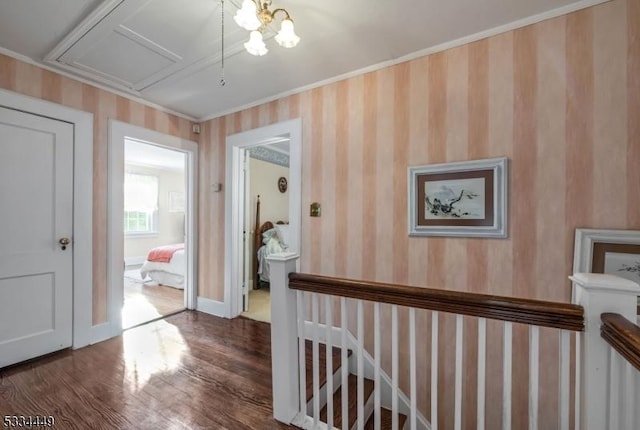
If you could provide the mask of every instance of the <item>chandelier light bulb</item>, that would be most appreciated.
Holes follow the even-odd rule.
[[[295,34],[294,25],[292,19],[287,18],[282,21],[280,30],[275,37],[276,40],[279,45],[286,48],[291,48],[296,46],[300,42],[300,37]]]
[[[265,44],[262,35],[259,31],[255,30],[250,33],[249,41],[244,44],[245,49],[251,54],[257,56],[261,56],[265,55],[268,51]]]
[[[262,25],[260,21],[257,16],[257,9],[256,5],[253,0],[244,0],[242,4],[241,9],[238,9],[234,17],[235,22],[241,27],[249,31],[253,31],[258,29]]]
[[[271,0],[243,0],[241,6],[237,11],[234,17],[235,22],[241,27],[250,31],[250,39],[243,45],[249,53],[256,56],[261,56],[266,54],[268,50],[263,39],[262,31],[271,32],[271,25],[279,14],[284,15],[281,24],[280,29],[274,38],[281,47],[290,48],[297,46],[300,41],[300,37],[295,32],[293,20],[291,19],[288,11],[282,8],[270,9],[271,4]]]

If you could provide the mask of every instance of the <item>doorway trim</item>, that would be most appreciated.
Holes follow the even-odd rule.
[[[185,287],[187,309],[195,309],[197,286],[197,195],[198,146],[196,142],[110,119],[109,124],[108,212],[107,263],[108,306],[107,310],[110,338],[122,334],[122,305],[124,298],[123,272],[124,250],[124,230],[123,223],[124,203],[124,141],[126,137],[152,145],[179,151],[184,153],[187,165],[187,177],[186,190],[188,215],[186,219],[187,283]]]
[[[224,286],[225,316],[232,319],[242,312],[242,289],[240,284],[243,273],[242,260],[243,225],[245,218],[245,192],[242,175],[243,152],[247,149],[268,144],[270,140],[276,137],[288,136],[290,140],[289,193],[289,223],[293,235],[290,246],[292,252],[300,253],[301,227],[301,191],[302,169],[302,122],[301,118],[289,120],[235,134],[226,137],[226,177],[227,191],[225,197],[225,266]]]
[[[73,124],[74,131],[73,154],[73,306],[73,327],[72,348],[77,349],[92,343],[93,275],[93,123],[93,114],[81,111],[51,102],[6,90],[0,88],[0,106]]]

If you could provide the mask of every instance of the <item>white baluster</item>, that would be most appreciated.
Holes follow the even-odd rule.
[[[503,415],[502,430],[511,430],[511,411],[512,379],[512,322],[504,322],[504,337],[503,341],[504,345],[503,356]]]
[[[374,397],[374,430],[381,430],[381,396],[380,373],[381,354],[380,323],[380,303],[376,302],[374,305],[374,369],[374,382],[375,386]]]
[[[306,408],[307,404],[306,391],[306,348],[305,325],[305,317],[306,315],[303,298],[305,293],[301,291],[297,291],[298,326],[298,356],[300,373],[299,371],[299,381],[300,413],[306,416],[307,412]]]
[[[570,412],[569,410],[570,396],[570,333],[566,330],[561,330],[559,334],[559,419],[559,430],[569,430],[569,418]],[[579,384],[579,373],[576,373],[576,383]],[[579,392],[577,390],[578,386],[576,384],[576,392]],[[580,429],[576,427],[576,430]]]
[[[477,372],[478,376],[477,389],[477,430],[484,430],[485,426],[485,416],[486,374],[486,318],[478,318],[478,363]]]
[[[332,301],[330,296],[325,296],[325,309],[326,313],[325,317],[326,339],[326,369],[327,381],[326,385],[327,401],[327,424],[329,428],[333,428],[334,415],[333,398],[333,356],[332,333],[333,324],[332,307]]]
[[[620,403],[620,391],[622,387],[620,379],[621,372],[620,369],[620,360],[618,359],[616,351],[612,348],[610,348],[609,357],[609,385],[608,389],[609,393],[609,403],[608,407],[609,423],[608,430],[620,430],[620,416],[621,412]],[[606,391],[606,386],[602,388]]]
[[[438,430],[438,352],[439,348],[438,341],[438,312],[434,311],[432,313],[432,330],[431,353],[431,428],[433,430]]]
[[[457,430],[461,430],[462,420],[462,375],[463,353],[463,316],[459,314],[456,317],[456,350],[455,373],[455,384],[454,429]]]
[[[409,331],[410,353],[410,430],[417,430],[417,381],[416,358],[416,315],[415,308],[409,308]]]
[[[349,419],[348,418],[348,345],[347,341],[348,325],[347,304],[347,300],[343,297],[341,300],[341,377],[341,400],[342,422],[342,430],[349,430],[348,423]]]
[[[582,364],[582,357],[580,353],[581,349],[581,343],[582,333],[576,333],[575,338],[575,378],[574,401],[574,430],[582,430],[581,423],[581,401],[580,397],[582,381],[582,372],[581,368]],[[566,353],[568,358],[569,350],[568,340],[567,341]],[[567,430],[569,425],[568,420],[568,404],[567,407]],[[567,377],[567,397],[568,395],[568,375]],[[568,333],[566,338],[569,339]],[[567,375],[569,374],[567,369]]]
[[[398,312],[397,305],[392,305],[392,379],[392,430],[398,430],[398,383],[399,385],[398,376]]]
[[[358,345],[357,368],[357,430],[364,430],[364,405],[365,401],[364,396],[364,330],[363,301],[358,299],[357,304],[357,338]]]
[[[320,407],[319,372],[319,326],[318,319],[319,315],[318,304],[318,296],[315,292],[311,294],[312,300],[312,315],[313,337],[312,352],[313,386],[313,412],[314,424],[317,429],[320,417]]]
[[[640,372],[635,372],[635,374],[633,380],[635,381],[636,389],[636,404],[640,402]],[[635,419],[636,421],[636,425],[632,427],[636,429],[640,427],[640,408],[635,408],[636,410],[636,415]]]
[[[622,403],[623,411],[622,417],[625,424],[623,428],[628,429],[638,428],[633,426],[635,410],[639,405],[635,402],[635,383],[634,379],[635,369],[627,360],[618,355],[618,359],[624,362],[623,376],[624,382],[624,402]]]
[[[529,374],[529,430],[537,430],[538,426],[538,400],[539,378],[539,327],[534,325],[529,326],[530,334],[530,341]]]

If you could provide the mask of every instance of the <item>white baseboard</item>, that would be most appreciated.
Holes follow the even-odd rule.
[[[226,309],[224,302],[222,302],[202,297],[197,297],[197,305],[196,310],[202,312],[216,316],[221,317],[225,317]]]
[[[112,331],[111,323],[107,322],[97,325],[93,326],[91,329],[91,339],[90,344],[98,343],[114,337]]]
[[[141,265],[146,261],[146,257],[145,256],[142,256],[138,257],[125,257],[125,266],[130,266]]]

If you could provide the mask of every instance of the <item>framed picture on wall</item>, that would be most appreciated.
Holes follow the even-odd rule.
[[[602,273],[613,274],[631,280],[640,284],[640,231],[620,230],[577,229],[575,238],[574,259],[573,273],[585,272],[590,273]]]
[[[410,167],[408,168],[409,236],[416,236],[488,237],[501,238],[507,237],[507,202],[508,162],[506,157]]]
[[[640,231],[624,230],[580,229],[576,229],[574,249],[574,256],[573,273],[601,273],[617,275],[640,284]],[[640,295],[638,301],[638,313],[640,316]]]

